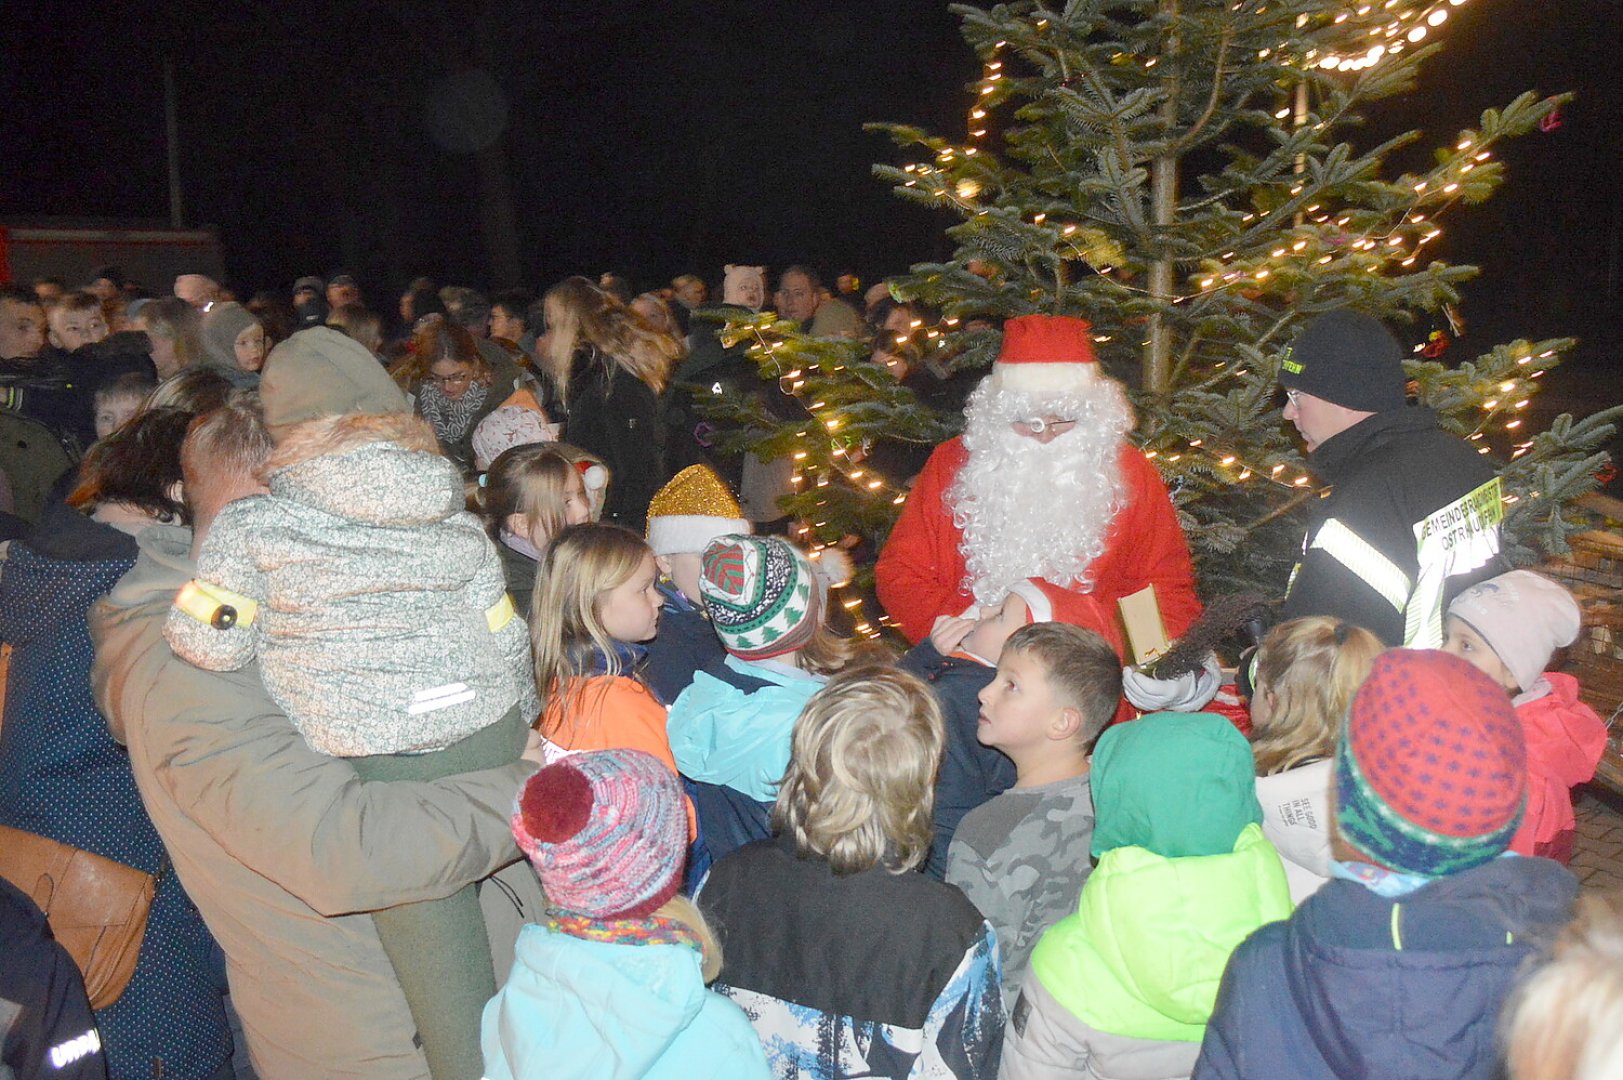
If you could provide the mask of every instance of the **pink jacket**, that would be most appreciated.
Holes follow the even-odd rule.
[[[1570,788],[1591,779],[1607,744],[1607,728],[1600,715],[1579,699],[1579,682],[1568,674],[1546,673],[1543,678],[1550,690],[1530,700],[1518,699],[1516,711],[1527,739],[1528,797],[1525,820],[1511,842],[1511,849],[1522,855],[1538,854],[1534,846],[1548,844],[1562,833],[1577,828]],[[1535,682],[1533,693],[1543,688]]]

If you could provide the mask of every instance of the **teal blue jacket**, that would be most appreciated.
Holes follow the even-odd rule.
[[[777,664],[747,662],[728,655],[723,673],[731,672],[768,685],[746,690],[702,670],[671,706],[668,721],[669,741],[679,771],[689,779],[730,787],[759,802],[773,802],[790,758],[791,737],[794,725],[807,701],[823,686],[825,679]]]

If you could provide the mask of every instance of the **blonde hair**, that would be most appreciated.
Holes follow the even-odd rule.
[[[701,947],[701,970],[703,979],[706,984],[713,982],[721,971],[723,959],[722,947],[699,908],[691,900],[676,894],[653,913],[655,917],[665,918],[678,922],[694,933]]]
[[[791,833],[799,853],[823,857],[840,876],[860,872],[883,863],[891,873],[903,873],[922,865],[931,847],[934,783],[945,744],[944,721],[935,697],[919,678],[893,667],[862,667],[840,673],[809,700],[794,728],[790,761],[771,816],[775,830]]]
[[[674,364],[682,357],[683,345],[673,336],[656,329],[607,292],[585,278],[576,276],[567,279],[545,293],[544,308],[548,331],[548,347],[543,364],[560,401],[568,406],[568,391],[577,351],[588,347],[593,354],[590,363],[601,366],[608,377],[618,370],[627,371],[658,394],[663,392]]]
[[[1354,694],[1367,677],[1373,663],[1385,647],[1370,631],[1331,617],[1313,616],[1283,622],[1268,633],[1258,652],[1253,696],[1273,694],[1272,708],[1264,723],[1253,726],[1251,741],[1258,775],[1272,775],[1331,754]]]
[[[527,444],[507,449],[493,461],[480,483],[470,487],[470,510],[479,515],[493,535],[499,533],[510,515],[518,514],[524,517],[532,536],[553,537],[565,528],[565,504],[571,477],[580,482],[584,494],[584,480],[575,464],[553,444]]]
[[[553,537],[538,575],[529,616],[537,690],[548,735],[562,730],[579,704],[577,698],[598,655],[604,658],[608,675],[626,675],[616,643],[602,626],[598,607],[604,594],[628,581],[652,553],[640,535],[618,526],[604,523],[587,523],[566,528]]]
[[[1502,1031],[1509,1073],[1513,1080],[1606,1080],[1623,1075],[1623,893],[1616,891],[1586,895],[1579,901],[1576,918],[1558,937],[1549,963],[1524,980],[1505,1007]]]

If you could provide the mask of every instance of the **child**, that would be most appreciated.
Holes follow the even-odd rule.
[[[506,586],[518,611],[529,613],[537,567],[551,538],[566,527],[589,521],[590,508],[582,470],[557,449],[556,444],[532,444],[511,448],[498,456],[472,489],[472,506],[497,544]]]
[[[1563,586],[1537,574],[1519,569],[1476,585],[1456,597],[1449,607],[1443,650],[1464,659],[1493,680],[1511,696],[1527,745],[1528,803],[1522,826],[1510,842],[1512,852],[1553,858],[1565,864],[1571,860],[1577,825],[1569,789],[1591,779],[1607,744],[1606,721],[1580,700],[1577,680],[1569,675],[1544,671],[1555,650],[1576,641],[1582,616],[1575,600]]]
[[[644,750],[678,772],[666,731],[666,709],[639,676],[647,642],[656,635],[663,599],[656,587],[657,571],[651,551],[638,535],[622,527],[599,522],[567,527],[547,549],[531,611],[531,636],[537,688],[541,699],[540,729],[548,763],[577,751],[624,748]],[[689,803],[690,839],[697,837],[696,818]]]
[[[1099,863],[1082,888],[1078,909],[1047,932],[1036,947],[1006,1038],[1001,1078],[1013,1080],[1035,1077],[1187,1077],[1196,1059],[1224,967],[1232,950],[1258,926],[1290,915],[1290,899],[1279,857],[1261,832],[1249,745],[1229,720],[1211,714],[1160,713],[1110,728],[1101,738],[1092,763],[1096,819],[1091,848]]]
[[[692,683],[695,673],[722,659],[725,653],[703,608],[699,584],[702,554],[711,541],[725,534],[747,534],[752,530],[735,497],[718,475],[705,465],[696,464],[682,470],[656,493],[648,508],[647,539],[663,579],[659,587],[665,600],[658,634],[650,645],[646,674],[649,684],[666,702],[673,702]]]
[[[979,743],[1008,755],[1016,768],[1015,786],[964,816],[950,846],[946,881],[960,888],[996,930],[1002,962],[1005,1005],[1013,1005],[1031,950],[1045,930],[1071,911],[1089,870],[1088,851],[1093,822],[1088,755],[1092,744],[1114,714],[1121,691],[1121,661],[1115,650],[1096,632],[1060,623],[1044,622],[1020,628],[1003,645],[993,680],[980,691]]]
[[[940,616],[930,636],[905,655],[899,665],[927,680],[941,705],[946,723],[947,745],[935,792],[934,841],[924,871],[937,879],[945,878],[950,844],[963,816],[1015,784],[1015,765],[1004,753],[979,742],[980,691],[991,682],[1004,644],[1016,630],[1033,623],[1057,621],[1087,628],[1102,634],[1120,652],[1120,642],[1114,619],[1094,596],[1077,593],[1036,578],[1016,583],[997,608],[982,609],[980,618]]]
[[[658,760],[638,750],[582,751],[544,768],[527,782],[516,802],[511,826],[520,847],[533,863],[550,903],[548,924],[523,927],[507,983],[485,1008],[483,1020],[484,1074],[490,1080],[547,1077],[605,1080],[668,1077],[765,1078],[769,1075],[759,1041],[739,1007],[704,987],[721,968],[721,952],[698,910],[676,893],[683,866],[686,832],[682,793],[676,777]]]
[[[1283,922],[1263,927],[1236,950],[1227,968],[1194,1075],[1199,1080],[1364,1077],[1493,1077],[1500,1074],[1495,1032],[1501,1006],[1541,936],[1566,922],[1577,885],[1568,871],[1550,860],[1500,857],[1519,825],[1526,787],[1525,751],[1519,723],[1502,690],[1463,660],[1437,651],[1394,649],[1381,654],[1354,700],[1335,754],[1336,832],[1331,880]]]
[[[1329,879],[1330,848],[1331,759],[1346,711],[1384,645],[1371,632],[1333,618],[1314,616],[1287,621],[1271,629],[1256,655],[1250,711],[1252,752],[1255,759],[1257,796],[1263,810],[1262,830],[1281,855],[1293,903],[1298,905]]]
[[[1508,1069],[1512,1080],[1605,1080],[1623,1075],[1623,893],[1613,892],[1587,894],[1579,901],[1577,918],[1559,935],[1549,962],[1521,983],[1506,1010],[1504,1028]]]
[[[743,1006],[766,1050],[773,1076],[994,1077],[1005,1023],[995,936],[959,891],[915,872],[928,852],[933,779],[944,741],[940,710],[922,681],[896,669],[866,668],[843,672],[811,699],[794,730],[792,759],[772,812],[776,838],[749,844],[716,863],[699,900],[725,937],[726,955],[715,989]]]
[[[138,412],[146,398],[156,387],[151,379],[140,373],[125,373],[99,386],[93,394],[95,435],[98,440],[104,439]]]
[[[509,763],[520,757],[533,700],[526,675],[526,636],[505,589],[495,551],[477,520],[464,511],[461,474],[438,452],[432,430],[410,414],[327,416],[286,429],[264,470],[270,493],[233,502],[216,517],[199,555],[197,577],[178,594],[164,633],[177,655],[208,670],[235,670],[258,658],[266,688],[313,749],[351,759],[363,780],[430,779]],[[471,1075],[478,1070],[478,1045],[471,1033],[481,1007],[494,991],[493,971],[477,951],[489,949],[473,885],[443,900],[397,907],[374,916],[436,1075]]]
[[[744,844],[773,835],[769,820],[788,759],[795,718],[828,679],[851,663],[855,653],[852,643],[830,632],[823,622],[826,587],[809,559],[797,547],[777,536],[719,536],[705,549],[699,586],[726,656],[693,676],[693,682],[672,705],[668,728],[678,769],[693,783],[694,801],[710,858],[718,859]]]

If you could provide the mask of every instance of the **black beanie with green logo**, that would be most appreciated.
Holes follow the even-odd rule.
[[[1379,413],[1404,407],[1406,379],[1402,364],[1403,352],[1401,344],[1379,320],[1362,313],[1344,309],[1326,313],[1312,320],[1299,333],[1282,361],[1279,377],[1280,385],[1356,411]]]

